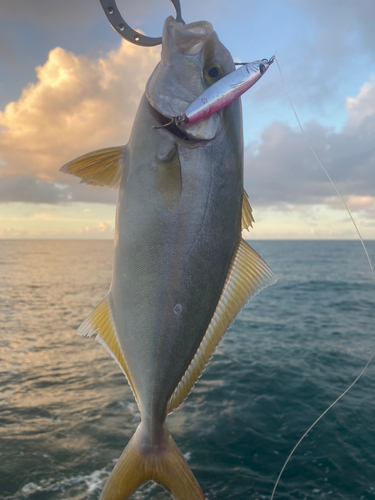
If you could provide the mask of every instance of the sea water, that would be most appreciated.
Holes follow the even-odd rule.
[[[375,289],[361,245],[355,241],[256,241],[251,243],[273,270],[278,279],[277,284],[264,290],[245,307],[218,348],[210,364],[186,401],[167,421],[172,435],[187,459],[208,500],[257,500],[269,498],[276,478],[288,454],[299,438],[324,409],[351,383],[364,366],[375,343]],[[75,336],[77,328],[107,291],[111,280],[113,249],[112,241],[20,241],[2,240],[0,244],[0,498],[10,500],[97,499],[117,459],[139,423],[140,415],[132,394],[118,366],[95,340]],[[318,424],[299,447],[284,473],[275,499],[323,499],[348,500],[375,499],[375,360],[359,382]],[[135,500],[166,500],[171,497],[150,482],[135,494]],[[370,255],[375,261],[375,242],[367,242]]]

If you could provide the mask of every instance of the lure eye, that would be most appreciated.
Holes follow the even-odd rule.
[[[223,74],[224,74],[223,69],[218,63],[213,63],[215,64],[210,64],[206,65],[204,72],[204,77],[206,81],[209,85],[211,85],[221,78],[222,78]]]

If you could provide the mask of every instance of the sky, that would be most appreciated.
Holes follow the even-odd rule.
[[[83,185],[78,179],[58,172],[63,164],[87,152],[109,146],[126,144],[138,105],[148,78],[160,57],[160,48],[137,47],[125,41],[110,27],[98,0],[1,0],[0,13],[0,238],[113,238],[117,192],[108,188]],[[220,39],[238,62],[271,57],[275,52],[291,97],[308,139],[344,197],[365,239],[375,239],[375,57],[375,0],[181,0],[183,18],[188,22],[206,20],[211,22]],[[351,239],[357,236],[345,208],[314,158],[297,124],[275,63],[259,82],[242,97],[245,153],[245,184],[256,222],[247,237],[251,239]],[[150,36],[160,36],[165,17],[175,13],[168,0],[118,0],[117,5],[128,24]]]

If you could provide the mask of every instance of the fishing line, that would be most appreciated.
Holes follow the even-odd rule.
[[[299,119],[293,104],[284,79],[280,67],[278,60],[275,58],[276,63],[280,74],[281,79],[294,114],[305,139],[313,155],[322,169],[337,193],[345,207],[355,228],[362,245],[367,258],[374,281],[375,283],[375,276],[373,267],[366,247],[357,225],[347,204],[327,171],[321,162],[309,141],[306,133]],[[306,431],[296,444],[288,456],[278,476],[273,489],[270,500],[273,500],[278,485],[282,475],[287,465],[300,444],[315,426],[328,412],[337,402],[341,400],[363,375],[374,356],[375,352],[375,345],[366,364],[360,373],[344,392],[320,415]]]

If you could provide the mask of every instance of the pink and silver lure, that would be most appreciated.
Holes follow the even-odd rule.
[[[272,56],[269,60],[265,59],[243,64],[241,68],[228,74],[209,87],[196,99],[191,103],[181,115],[174,117],[174,120],[177,125],[183,123],[193,123],[207,117],[225,107],[251,88],[254,84],[258,82],[268,69],[270,65],[274,62],[275,56]]]

